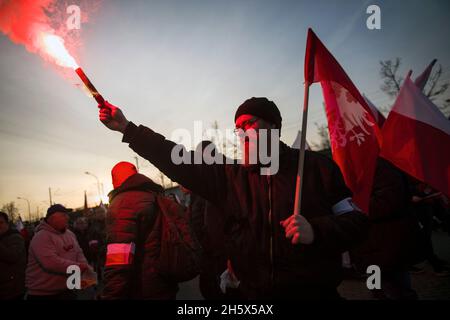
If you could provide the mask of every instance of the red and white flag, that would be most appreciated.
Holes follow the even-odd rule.
[[[367,104],[370,108],[372,112],[372,114],[379,128],[381,129],[385,121],[386,120],[384,116],[372,102],[363,94],[363,98],[364,98]]]
[[[419,89],[423,91],[424,88],[431,74],[432,69],[437,60],[435,58],[422,73],[416,78],[415,82],[414,82]],[[363,94],[363,97],[367,103],[367,104],[370,108],[375,119],[380,129],[381,129],[386,119],[384,116],[378,109],[369,99],[368,97]]]
[[[423,72],[422,74],[418,76],[414,82],[417,87],[418,87],[422,92],[431,74],[432,69],[434,65],[437,61],[435,58]]]
[[[450,196],[450,122],[441,112],[421,91],[411,80],[408,76],[404,82],[394,105],[382,129],[383,142],[381,149],[381,156],[412,176],[428,184],[432,187]]]
[[[310,28],[308,34],[305,61],[305,81],[308,85],[320,81],[325,99],[325,105],[332,148],[333,158],[340,168],[347,185],[353,193],[353,200],[364,212],[368,211],[376,163],[379,151],[380,132],[370,108],[356,87],[336,60],[318,38]]]
[[[21,232],[24,228],[24,227],[20,214],[18,220],[15,225],[17,230],[17,231]]]
[[[416,78],[415,82],[414,82],[419,89],[423,91],[424,88],[431,74],[432,69],[435,64],[437,60],[435,58],[420,75]],[[380,129],[383,125],[386,119],[384,116],[372,102],[363,94],[363,96],[365,100],[370,108],[375,119]]]

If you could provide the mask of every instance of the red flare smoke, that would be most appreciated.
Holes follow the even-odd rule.
[[[67,37],[68,33],[73,36],[78,33],[71,33],[67,28],[65,22],[67,18],[66,13],[66,9],[67,5],[72,4],[64,1],[48,0],[0,0],[0,31],[6,35],[15,43],[24,45],[28,51],[38,54],[46,60],[62,67],[74,69],[89,91],[99,104],[104,104],[104,100],[83,71],[78,65],[75,58],[68,52],[64,39],[73,37]],[[86,11],[95,11],[100,4],[100,0],[77,0],[77,4],[84,9],[81,20],[86,23],[87,17]]]

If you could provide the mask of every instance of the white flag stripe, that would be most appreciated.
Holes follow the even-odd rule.
[[[425,123],[450,135],[450,122],[434,104],[429,102],[429,100],[411,80],[410,78],[406,78],[403,86],[403,90],[401,90],[397,99],[391,111],[391,112],[395,112],[411,119]]]

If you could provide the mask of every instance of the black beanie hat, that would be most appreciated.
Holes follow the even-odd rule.
[[[258,117],[267,121],[268,122],[276,125],[276,129],[281,129],[282,118],[279,110],[273,101],[271,101],[264,97],[252,97],[239,106],[236,112],[234,119],[235,123],[238,117],[244,114],[249,114]]]
[[[71,211],[60,204],[54,204],[48,208],[47,213],[45,218],[47,219],[48,218],[52,215],[57,212],[63,212],[67,213]]]

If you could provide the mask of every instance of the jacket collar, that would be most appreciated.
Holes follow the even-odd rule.
[[[114,197],[119,194],[127,191],[139,189],[137,190],[146,190],[159,193],[163,192],[164,190],[162,187],[154,182],[149,178],[141,174],[136,174],[131,176],[123,182],[121,186],[111,191],[108,195],[111,202]]]

